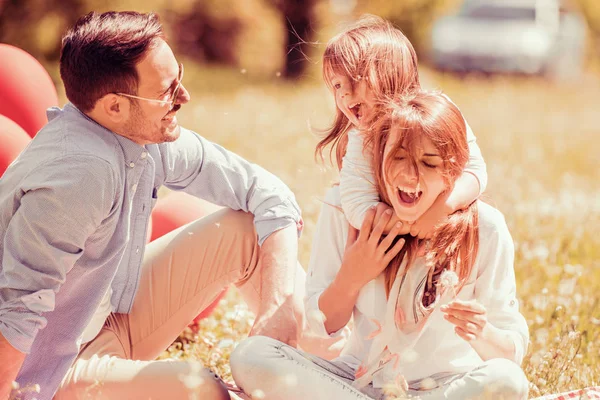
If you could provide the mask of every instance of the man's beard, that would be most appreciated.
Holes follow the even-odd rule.
[[[144,142],[156,144],[167,142],[172,142],[178,139],[180,135],[180,128],[178,123],[171,131],[162,125],[162,120],[159,122],[158,127],[150,123],[138,106],[133,106],[130,118],[123,127],[124,135],[134,141],[139,142]],[[170,112],[177,111],[182,107],[179,104],[174,106]]]

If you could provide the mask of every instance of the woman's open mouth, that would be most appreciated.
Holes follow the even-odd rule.
[[[416,206],[420,199],[422,194],[422,191],[415,189],[402,188],[398,188],[398,198],[400,202],[403,206],[412,207]]]

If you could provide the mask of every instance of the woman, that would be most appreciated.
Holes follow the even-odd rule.
[[[340,199],[338,187],[327,193],[315,236],[307,281],[307,314],[311,330],[326,336],[335,336],[354,317],[354,330],[340,357],[329,362],[265,337],[253,337],[240,344],[231,357],[232,372],[237,384],[248,393],[259,390],[265,399],[383,399],[386,390],[427,399],[505,398],[518,399],[527,397],[527,381],[520,367],[528,342],[528,327],[518,310],[513,263],[513,241],[500,211],[480,201],[454,214],[436,229],[431,240],[396,236],[401,227],[397,224],[387,236],[382,234],[393,213],[371,209],[359,232],[350,227],[339,209]],[[373,145],[373,164],[380,196],[393,210],[399,220],[415,220],[429,209],[438,197],[452,188],[467,162],[468,149],[464,119],[458,109],[444,96],[437,93],[418,92],[381,109],[367,138]]]

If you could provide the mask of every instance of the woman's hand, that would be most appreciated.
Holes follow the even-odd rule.
[[[488,321],[487,312],[486,308],[481,304],[474,300],[467,301],[455,300],[439,308],[444,314],[444,318],[455,326],[455,331],[457,335],[469,343],[481,358],[485,361],[495,358],[504,358],[519,363],[521,362],[516,357],[516,350],[515,333],[509,330],[503,330],[496,327]]]
[[[455,326],[455,331],[458,336],[469,342],[483,338],[488,327],[487,314],[485,307],[474,300],[468,301],[455,300],[445,305],[441,306],[440,310],[444,313],[444,318]]]
[[[375,208],[371,208],[367,213],[359,232],[351,226],[349,227],[348,238],[341,268],[338,274],[338,279],[342,280],[349,289],[357,292],[367,283],[379,275],[400,251],[405,243],[405,239],[400,239],[394,244],[394,239],[398,236],[402,226],[402,222],[397,222],[386,236],[382,238],[384,230],[393,215],[393,211],[386,204],[381,204]]]

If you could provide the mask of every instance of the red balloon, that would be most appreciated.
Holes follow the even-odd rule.
[[[0,178],[4,173],[4,172],[8,167],[17,157],[24,148],[28,145],[31,140],[29,136],[17,123],[2,115],[0,115]]]
[[[18,124],[32,137],[47,123],[46,108],[58,105],[58,99],[56,89],[52,80],[42,65],[32,56],[23,50],[7,44],[0,44],[0,92],[0,114],[7,116]]]
[[[199,199],[193,196],[183,192],[174,191],[163,197],[159,198],[155,207],[152,212],[152,217],[153,223],[151,239],[152,241],[186,224],[219,210],[221,207],[215,205],[204,200]]]
[[[159,199],[152,213],[152,229],[151,240],[154,240],[184,225],[221,209],[220,207],[183,192],[173,191],[166,196]],[[206,317],[212,313],[226,293],[228,289],[224,289],[211,304],[204,309],[193,321],[193,324]]]
[[[146,243],[148,243],[151,241],[153,226],[152,217],[151,215],[148,222],[148,226],[146,236]]]
[[[226,288],[221,292],[220,292],[216,299],[211,303],[193,320],[192,324],[196,324],[201,320],[211,315],[212,313],[218,305],[221,299],[225,296],[227,292],[227,288]]]

